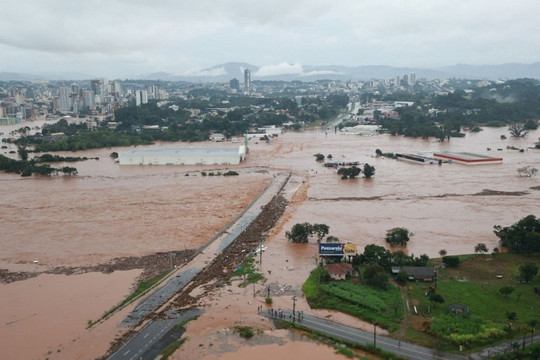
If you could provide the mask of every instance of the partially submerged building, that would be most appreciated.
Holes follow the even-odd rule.
[[[449,162],[454,162],[462,164],[472,165],[485,164],[499,164],[503,162],[503,158],[495,157],[484,155],[477,154],[464,152],[450,152],[443,151],[439,152],[435,152],[433,155],[434,158],[443,160]]]
[[[141,149],[134,149],[119,155],[118,160],[120,165],[236,165],[245,160],[246,154],[246,149],[244,145],[239,147],[223,148],[163,148]]]

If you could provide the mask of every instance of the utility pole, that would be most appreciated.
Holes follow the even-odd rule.
[[[295,305],[297,298],[296,300],[296,296],[294,296],[292,297],[293,305],[293,324],[295,320]]]
[[[262,239],[260,243],[259,244],[260,263],[260,271],[262,268],[262,251],[263,253],[262,248]]]
[[[376,328],[377,324],[376,322],[372,325],[374,325],[374,335],[373,346],[376,347]]]

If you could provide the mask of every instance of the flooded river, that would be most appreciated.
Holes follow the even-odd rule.
[[[345,242],[356,243],[360,251],[368,244],[384,245],[385,231],[397,226],[405,227],[415,234],[406,249],[410,254],[436,256],[442,248],[451,254],[471,253],[477,243],[485,243],[491,251],[498,241],[492,231],[495,224],[507,226],[529,214],[539,215],[540,177],[520,178],[515,169],[528,165],[540,168],[540,150],[529,149],[540,135],[540,131],[531,132],[527,138],[511,139],[505,128],[489,129],[445,142],[379,135],[370,137],[336,134],[319,130],[283,134],[270,144],[251,140],[247,161],[233,169],[241,173],[238,177],[201,176],[200,171],[228,171],[224,167],[120,166],[108,156],[111,151],[121,152],[128,149],[105,149],[63,154],[100,158],[69,165],[78,168],[79,175],[71,178],[25,178],[12,174],[0,174],[2,221],[0,268],[12,271],[39,271],[57,266],[93,265],[121,256],[142,256],[156,252],[198,247],[214,235],[238,214],[267,184],[275,171],[293,171],[293,176],[285,191],[291,203],[284,217],[268,238],[263,264],[269,283],[287,285],[294,289],[275,299],[278,304],[289,306],[291,293],[296,292],[315,263],[316,243],[300,246],[286,243],[284,233],[298,222],[324,223],[330,226],[330,234]],[[138,273],[133,271],[69,276],[41,275],[36,278],[0,286],[0,347],[9,354],[5,359],[91,359],[101,356],[114,336],[114,324],[105,330],[85,330],[87,320],[94,320],[128,294]],[[457,164],[419,165],[374,156],[376,148],[386,152],[410,152],[442,150],[486,154],[505,158],[502,164],[470,166]],[[361,161],[377,168],[373,179],[342,180],[333,169],[324,167],[315,161],[314,153],[331,154],[334,161]],[[191,326],[195,334],[202,335],[233,324],[229,311],[217,297],[207,303],[216,307]],[[240,292],[233,287],[229,289],[234,299],[225,300],[226,290],[222,295],[225,305],[256,307],[252,294]],[[194,340],[185,344],[195,360],[198,343]],[[253,350],[238,353],[237,359],[252,358]],[[55,320],[62,326],[51,332],[51,323]],[[528,149],[523,152],[508,150],[507,146]],[[179,144],[159,144],[153,146],[172,147]],[[113,337],[96,336],[101,331]],[[301,299],[298,306],[308,307]],[[203,146],[221,146],[206,142]],[[24,348],[25,356],[17,356]]]

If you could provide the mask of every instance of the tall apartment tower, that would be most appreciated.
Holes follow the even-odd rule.
[[[139,106],[143,104],[147,104],[148,102],[148,94],[146,90],[137,90],[135,93],[135,98],[136,106]]]
[[[67,86],[60,86],[59,91],[58,105],[58,109],[62,111],[70,111],[72,107],[71,104],[71,88]]]
[[[250,71],[249,69],[245,69],[244,72],[244,91],[246,94],[250,94],[251,90],[251,76]]]
[[[232,90],[236,90],[238,91],[240,87],[240,83],[239,83],[238,79],[234,78],[230,80],[229,85],[230,89]]]
[[[416,76],[414,72],[411,72],[409,75],[408,79],[408,83],[411,87],[412,86],[416,83]]]

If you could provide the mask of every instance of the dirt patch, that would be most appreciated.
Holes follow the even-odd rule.
[[[488,189],[483,189],[482,191],[471,195],[474,196],[521,196],[528,195],[529,193],[525,191],[499,191]]]
[[[430,322],[429,318],[426,318],[421,316],[417,316],[413,315],[412,317],[411,315],[411,322],[412,328],[418,331],[424,332],[424,333],[429,331],[430,323]]]
[[[140,257],[121,257],[113,259],[106,263],[91,266],[71,267],[61,266],[49,270],[32,272],[12,272],[5,269],[0,269],[0,282],[5,284],[17,281],[25,280],[43,274],[53,274],[76,275],[91,272],[99,272],[107,274],[116,271],[124,271],[136,269],[144,269],[138,280],[143,281],[147,281],[156,277],[163,272],[172,268],[172,267],[181,265],[187,262],[195,252],[195,250],[180,250],[182,251],[164,252],[158,253]]]

